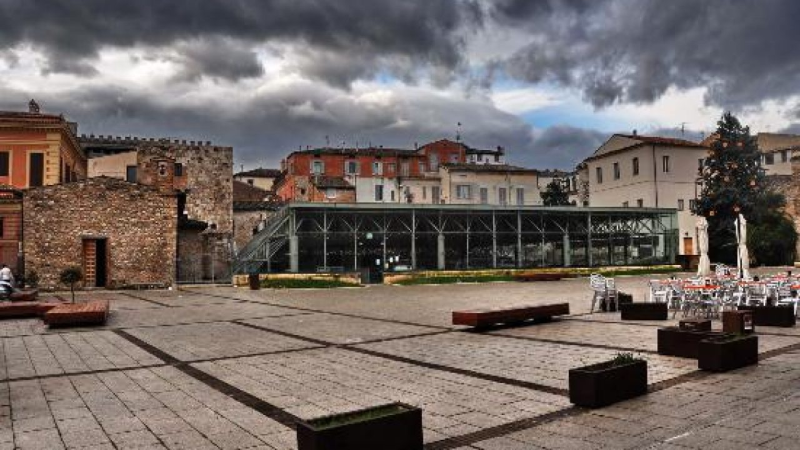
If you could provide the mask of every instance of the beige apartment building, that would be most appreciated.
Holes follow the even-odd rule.
[[[677,209],[680,241],[679,255],[697,255],[696,217],[691,211],[697,195],[697,182],[699,169],[707,155],[707,147],[699,143],[678,139],[633,135],[615,134],[595,151],[579,168],[583,178],[587,179],[589,207],[652,207]]]
[[[541,191],[545,186],[540,186],[539,171],[515,166],[504,165],[447,164],[440,167],[441,200],[446,204],[477,204],[527,206],[542,205]]]

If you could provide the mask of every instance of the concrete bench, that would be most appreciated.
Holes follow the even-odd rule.
[[[107,320],[109,309],[109,302],[106,300],[94,300],[86,303],[64,304],[59,305],[51,309],[44,314],[43,319],[46,324],[50,326],[71,326],[94,325],[103,325]]]
[[[452,312],[452,323],[455,325],[463,325],[481,328],[501,324],[515,324],[533,320],[547,321],[556,316],[569,314],[569,303],[560,303],[558,304],[553,304],[533,306],[513,307],[504,308],[457,311]]]

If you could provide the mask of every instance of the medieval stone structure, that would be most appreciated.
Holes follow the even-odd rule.
[[[85,287],[121,288],[141,285],[163,287],[171,286],[175,280],[175,265],[170,263],[176,259],[177,237],[177,200],[175,195],[149,186],[134,184],[108,177],[98,177],[65,184],[33,188],[25,191],[23,201],[23,218],[24,248],[27,272],[36,271],[40,278],[40,287],[47,289],[59,288],[59,274],[67,267],[76,266],[82,268]]]

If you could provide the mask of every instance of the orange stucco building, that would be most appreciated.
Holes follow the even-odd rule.
[[[6,264],[16,272],[21,272],[21,235],[20,228],[22,207],[19,192],[28,188],[74,181],[86,178],[87,170],[87,159],[80,147],[76,135],[76,125],[65,120],[63,116],[40,113],[38,104],[31,100],[28,112],[0,112],[0,263]]]

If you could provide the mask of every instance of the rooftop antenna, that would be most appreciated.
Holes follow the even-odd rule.
[[[684,136],[685,138],[685,125],[688,123],[686,122],[681,122],[680,126],[681,132],[682,139]]]
[[[459,142],[461,141],[461,128],[462,124],[461,122],[457,122],[457,128],[456,137],[456,141]]]
[[[329,135],[327,135],[325,136],[326,142],[326,147],[330,147],[330,140]]]

